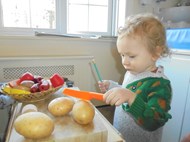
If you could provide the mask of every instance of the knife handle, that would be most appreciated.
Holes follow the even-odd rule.
[[[97,100],[103,101],[103,94],[94,92],[89,92],[92,99],[93,98]]]

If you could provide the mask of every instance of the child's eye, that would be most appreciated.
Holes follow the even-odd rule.
[[[137,56],[129,56],[129,58],[135,58]]]

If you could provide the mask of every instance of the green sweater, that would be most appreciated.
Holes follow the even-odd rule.
[[[148,77],[147,77],[129,84],[125,87],[137,94],[137,95],[135,100],[130,107],[128,104],[122,104],[122,108],[131,115],[137,124],[143,128],[149,131],[153,131],[162,126],[169,120],[167,119],[171,119],[171,115],[167,112],[170,110],[170,105],[172,96],[172,92],[170,84],[170,81],[161,77],[160,78]]]

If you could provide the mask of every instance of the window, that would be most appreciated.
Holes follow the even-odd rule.
[[[10,35],[30,35],[34,34],[34,31],[50,33],[59,34],[68,34],[97,35],[112,36],[116,35],[117,29],[124,21],[125,15],[125,0],[0,0],[0,35],[6,34]]]
[[[2,13],[3,22],[3,26],[5,27],[32,28],[46,28],[55,29],[55,1],[53,0],[9,0],[2,0],[2,7],[3,15]]]

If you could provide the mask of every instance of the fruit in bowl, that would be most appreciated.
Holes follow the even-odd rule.
[[[56,73],[50,77],[50,82],[51,82],[53,87],[57,87],[64,84],[64,79],[58,74]]]
[[[36,75],[31,74],[33,73],[27,72],[23,74],[17,79],[12,81],[11,81],[1,87],[1,92],[12,97],[17,100],[22,101],[24,100],[25,102],[28,101],[37,101],[42,99],[47,98],[48,95],[50,95],[62,87],[64,83],[64,78],[62,77],[57,73],[53,75],[49,78],[44,78],[40,76]]]
[[[28,72],[27,72],[23,74],[22,74],[20,78],[20,82],[27,80],[29,80],[33,81],[34,79],[34,75],[32,73]]]

